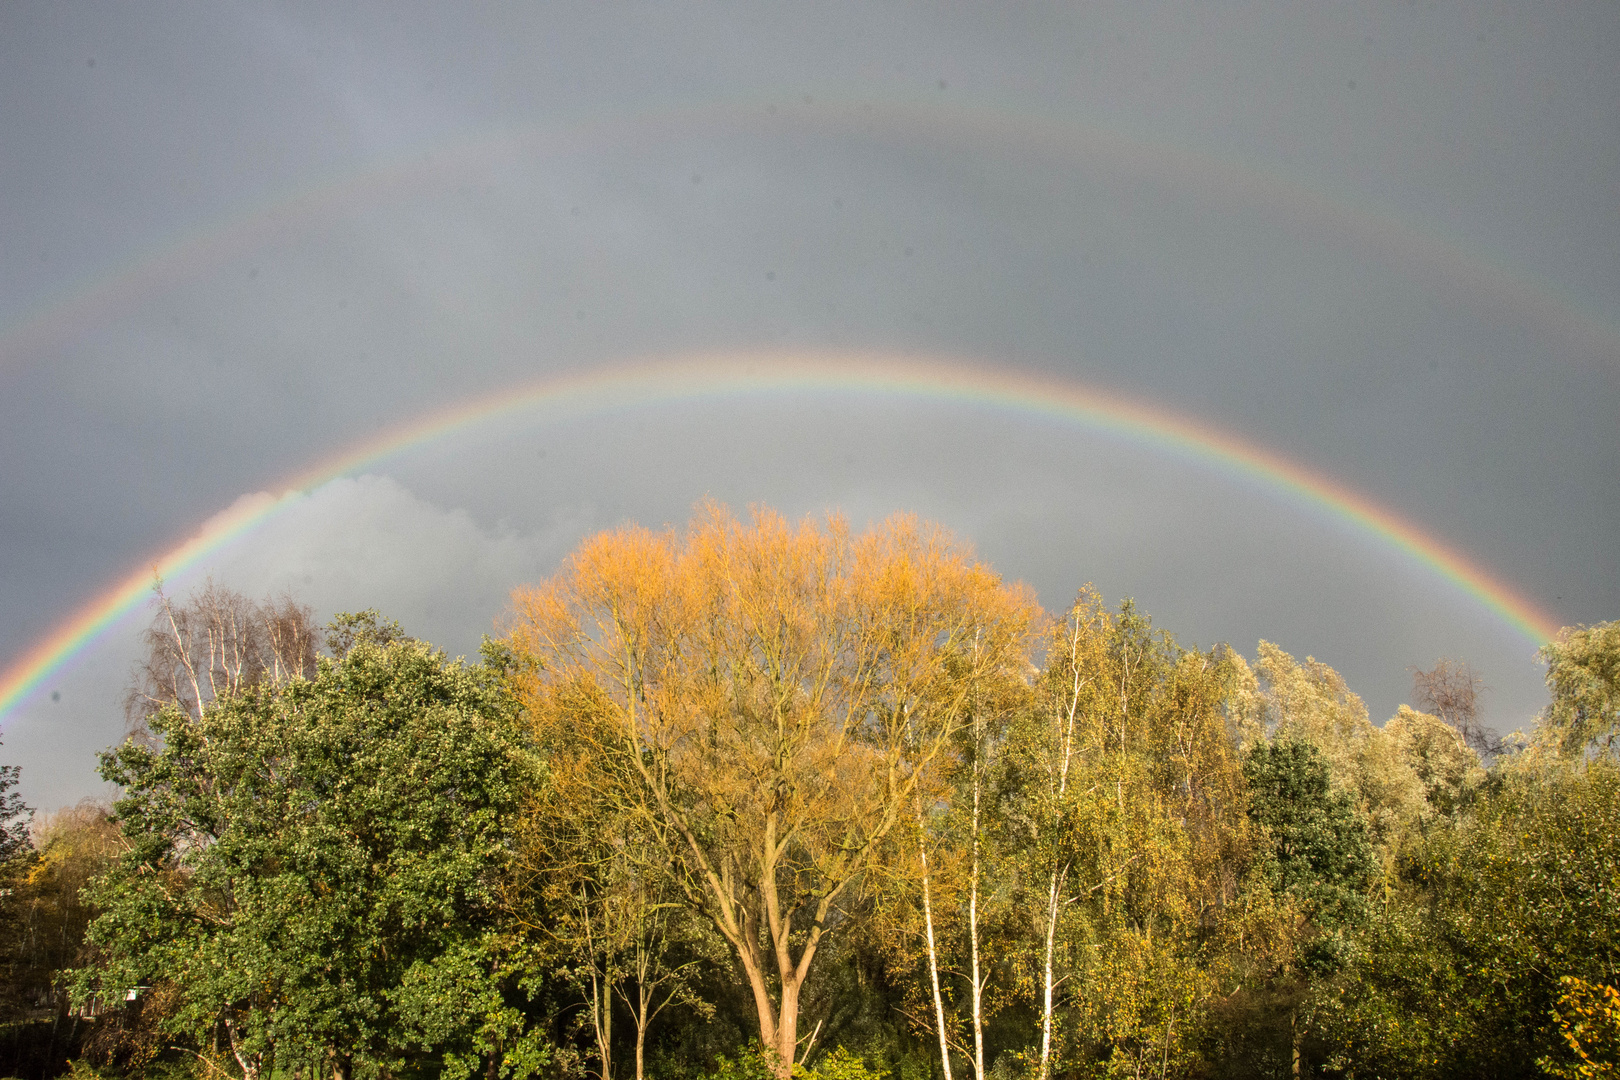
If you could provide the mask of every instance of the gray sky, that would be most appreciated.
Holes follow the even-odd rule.
[[[701,350],[943,357],[1067,380],[1195,419],[1335,479],[1467,556],[1565,625],[1620,617],[1620,10],[1615,4],[1357,3],[1179,5],[696,4],[328,5],[5,4],[0,19],[0,669],[220,511],[413,416],[546,377]],[[907,509],[945,523],[1058,610],[1083,582],[1137,602],[1186,643],[1230,642],[1251,656],[1260,637],[1337,666],[1381,721],[1409,694],[1411,667],[1467,657],[1488,683],[1487,719],[1505,730],[1527,723],[1543,700],[1533,643],[1428,566],[1269,489],[1131,441],[995,408],[803,392],[573,413],[542,409],[441,439],[305,493],[198,569],[251,594],[290,587],[320,611],[376,606],[453,652],[473,652],[514,584],[543,577],[583,534],[624,521],[680,522],[703,495],[801,513],[840,508],[859,522]],[[119,700],[143,614],[136,612],[0,720],[25,796],[46,809],[98,791],[93,754],[121,736]]]

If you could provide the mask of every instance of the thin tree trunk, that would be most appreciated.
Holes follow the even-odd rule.
[[[612,1006],[610,973],[607,969],[612,960],[605,957],[603,967],[599,970],[596,961],[595,939],[586,895],[582,892],[580,896],[580,913],[586,933],[586,941],[590,967],[589,989],[593,1031],[597,1043],[601,1072],[601,1080],[611,1080],[611,1018]]]
[[[227,1019],[225,1029],[230,1050],[242,1069],[244,1080],[257,1080],[260,1072],[260,1063],[255,1055],[244,1053],[238,1044],[234,1023]],[[336,1074],[339,1080],[347,1080],[346,1076]]]
[[[611,1055],[611,1000],[605,978],[600,981],[593,960],[592,969],[593,1019],[599,1051],[602,1080],[612,1080]]]
[[[952,1073],[946,1024],[939,978],[935,935],[932,914],[929,871],[926,851],[922,834],[922,818],[919,810],[918,820],[919,830],[919,856],[922,868],[922,892],[925,917],[925,932],[929,971],[944,1080],[952,1080]]]
[[[1038,1080],[1048,1080],[1050,1072],[1051,1043],[1055,982],[1055,943],[1060,901],[1060,890],[1066,878],[1068,865],[1053,869],[1049,886],[1043,980],[1042,1041]],[[1078,661],[1079,623],[1077,619],[1071,636],[1071,665],[1073,669],[1071,696],[1061,740],[1059,775],[1056,795],[1059,811],[1066,794],[1068,777],[1074,750],[1074,732],[1080,693],[1084,685]]]
[[[973,786],[972,839],[972,857],[970,875],[969,920],[971,963],[971,1003],[974,1044],[974,1080],[985,1080],[982,996],[984,981],[981,971],[978,913],[978,898],[981,862],[980,842],[982,781],[981,767],[983,750],[982,727],[976,717],[976,740]]]
[[[1048,901],[1043,983],[1042,1038],[1039,1072],[1039,1080],[1047,1080],[1050,1068],[1051,1042],[1055,982],[1054,974],[1055,943],[1060,889],[1068,867],[1064,867],[1061,871],[1055,871],[1051,878]]]
[[[650,1023],[649,1009],[653,990],[649,985],[649,976],[651,964],[651,956],[644,939],[638,937],[636,953],[637,977],[637,996],[634,1017],[636,1025],[635,1070],[636,1080],[644,1080],[644,1048],[646,1032]],[[646,933],[645,928],[638,933]]]
[[[644,993],[641,997],[641,1007],[638,1018],[635,1049],[635,1072],[636,1080],[644,1080],[644,1054],[645,1036],[649,1021],[647,1014],[647,1004],[646,997]]]
[[[605,977],[599,977],[593,958],[591,974],[593,1022],[598,1047],[601,1070],[601,1080],[612,1080],[611,1055],[611,1000]]]

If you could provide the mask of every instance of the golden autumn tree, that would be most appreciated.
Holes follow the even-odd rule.
[[[549,582],[516,591],[509,641],[520,664],[519,693],[549,758],[559,799],[624,815],[638,826],[646,871],[665,874],[689,907],[710,921],[731,948],[753,993],[762,1040],[786,1077],[797,1055],[799,1003],[824,937],[847,923],[887,836],[914,808],[916,787],[946,754],[984,684],[1027,678],[1031,628],[1039,610],[1023,587],[1007,585],[938,527],[900,516],[857,536],[840,516],[794,524],[764,508],[743,523],[718,504],[705,503],[685,532],[630,527],[588,539]]]

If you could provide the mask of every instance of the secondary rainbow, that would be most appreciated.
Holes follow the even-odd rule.
[[[1305,508],[1321,512],[1437,573],[1536,645],[1552,639],[1559,623],[1458,551],[1335,480],[1283,458],[1251,442],[1187,417],[1062,379],[947,359],[919,359],[867,354],[750,353],[701,355],[646,361],[557,376],[476,398],[404,423],[314,465],[276,486],[284,493],[302,491],[379,463],[397,453],[500,418],[537,410],[561,417],[657,406],[662,407],[757,394],[854,393],[1003,409],[1050,418],[1188,459],[1229,477],[1250,481]],[[242,500],[207,522],[194,536],[149,561],[148,567],[125,578],[48,635],[0,677],[0,721],[28,695],[147,599],[154,573],[168,578],[194,567],[231,540],[253,529],[287,504],[285,498],[266,494]]]
[[[1039,154],[1134,189],[1143,182],[1159,184],[1222,208],[1258,209],[1343,243],[1431,282],[1446,282],[1466,295],[1521,314],[1559,335],[1567,345],[1611,364],[1620,359],[1620,328],[1554,283],[1478,253],[1424,226],[1245,161],[1128,133],[994,108],[944,107],[913,102],[823,102],[810,106],[707,102],[577,119],[574,123],[481,129],[447,143],[306,184],[193,229],[0,325],[0,364],[32,359],[155,294],[361,208],[375,208],[420,195],[446,192],[495,165],[580,152],[592,147],[635,145],[696,135],[804,131],[940,145],[978,155],[996,152]]]

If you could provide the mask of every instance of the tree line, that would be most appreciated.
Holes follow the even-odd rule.
[[[1379,727],[1332,667],[1261,641],[1257,656],[1183,646],[1128,602],[1111,608],[1088,586],[1055,618],[937,527],[900,516],[860,534],[838,517],[794,523],[762,508],[745,521],[705,504],[685,530],[623,529],[588,538],[549,581],[521,589],[476,663],[452,660],[373,611],[340,615],[323,630],[290,598],[256,603],[211,584],[182,604],[159,596],[128,706],[132,736],[101,759],[121,798],[29,825],[14,794],[3,803],[5,998],[13,1075],[439,1078],[1051,1080],[1058,1077],[1604,1076],[1620,1063],[1620,760],[1620,623],[1570,629],[1542,650],[1551,701],[1530,730],[1499,740],[1478,725],[1474,675],[1449,660],[1416,675],[1414,701]]]

